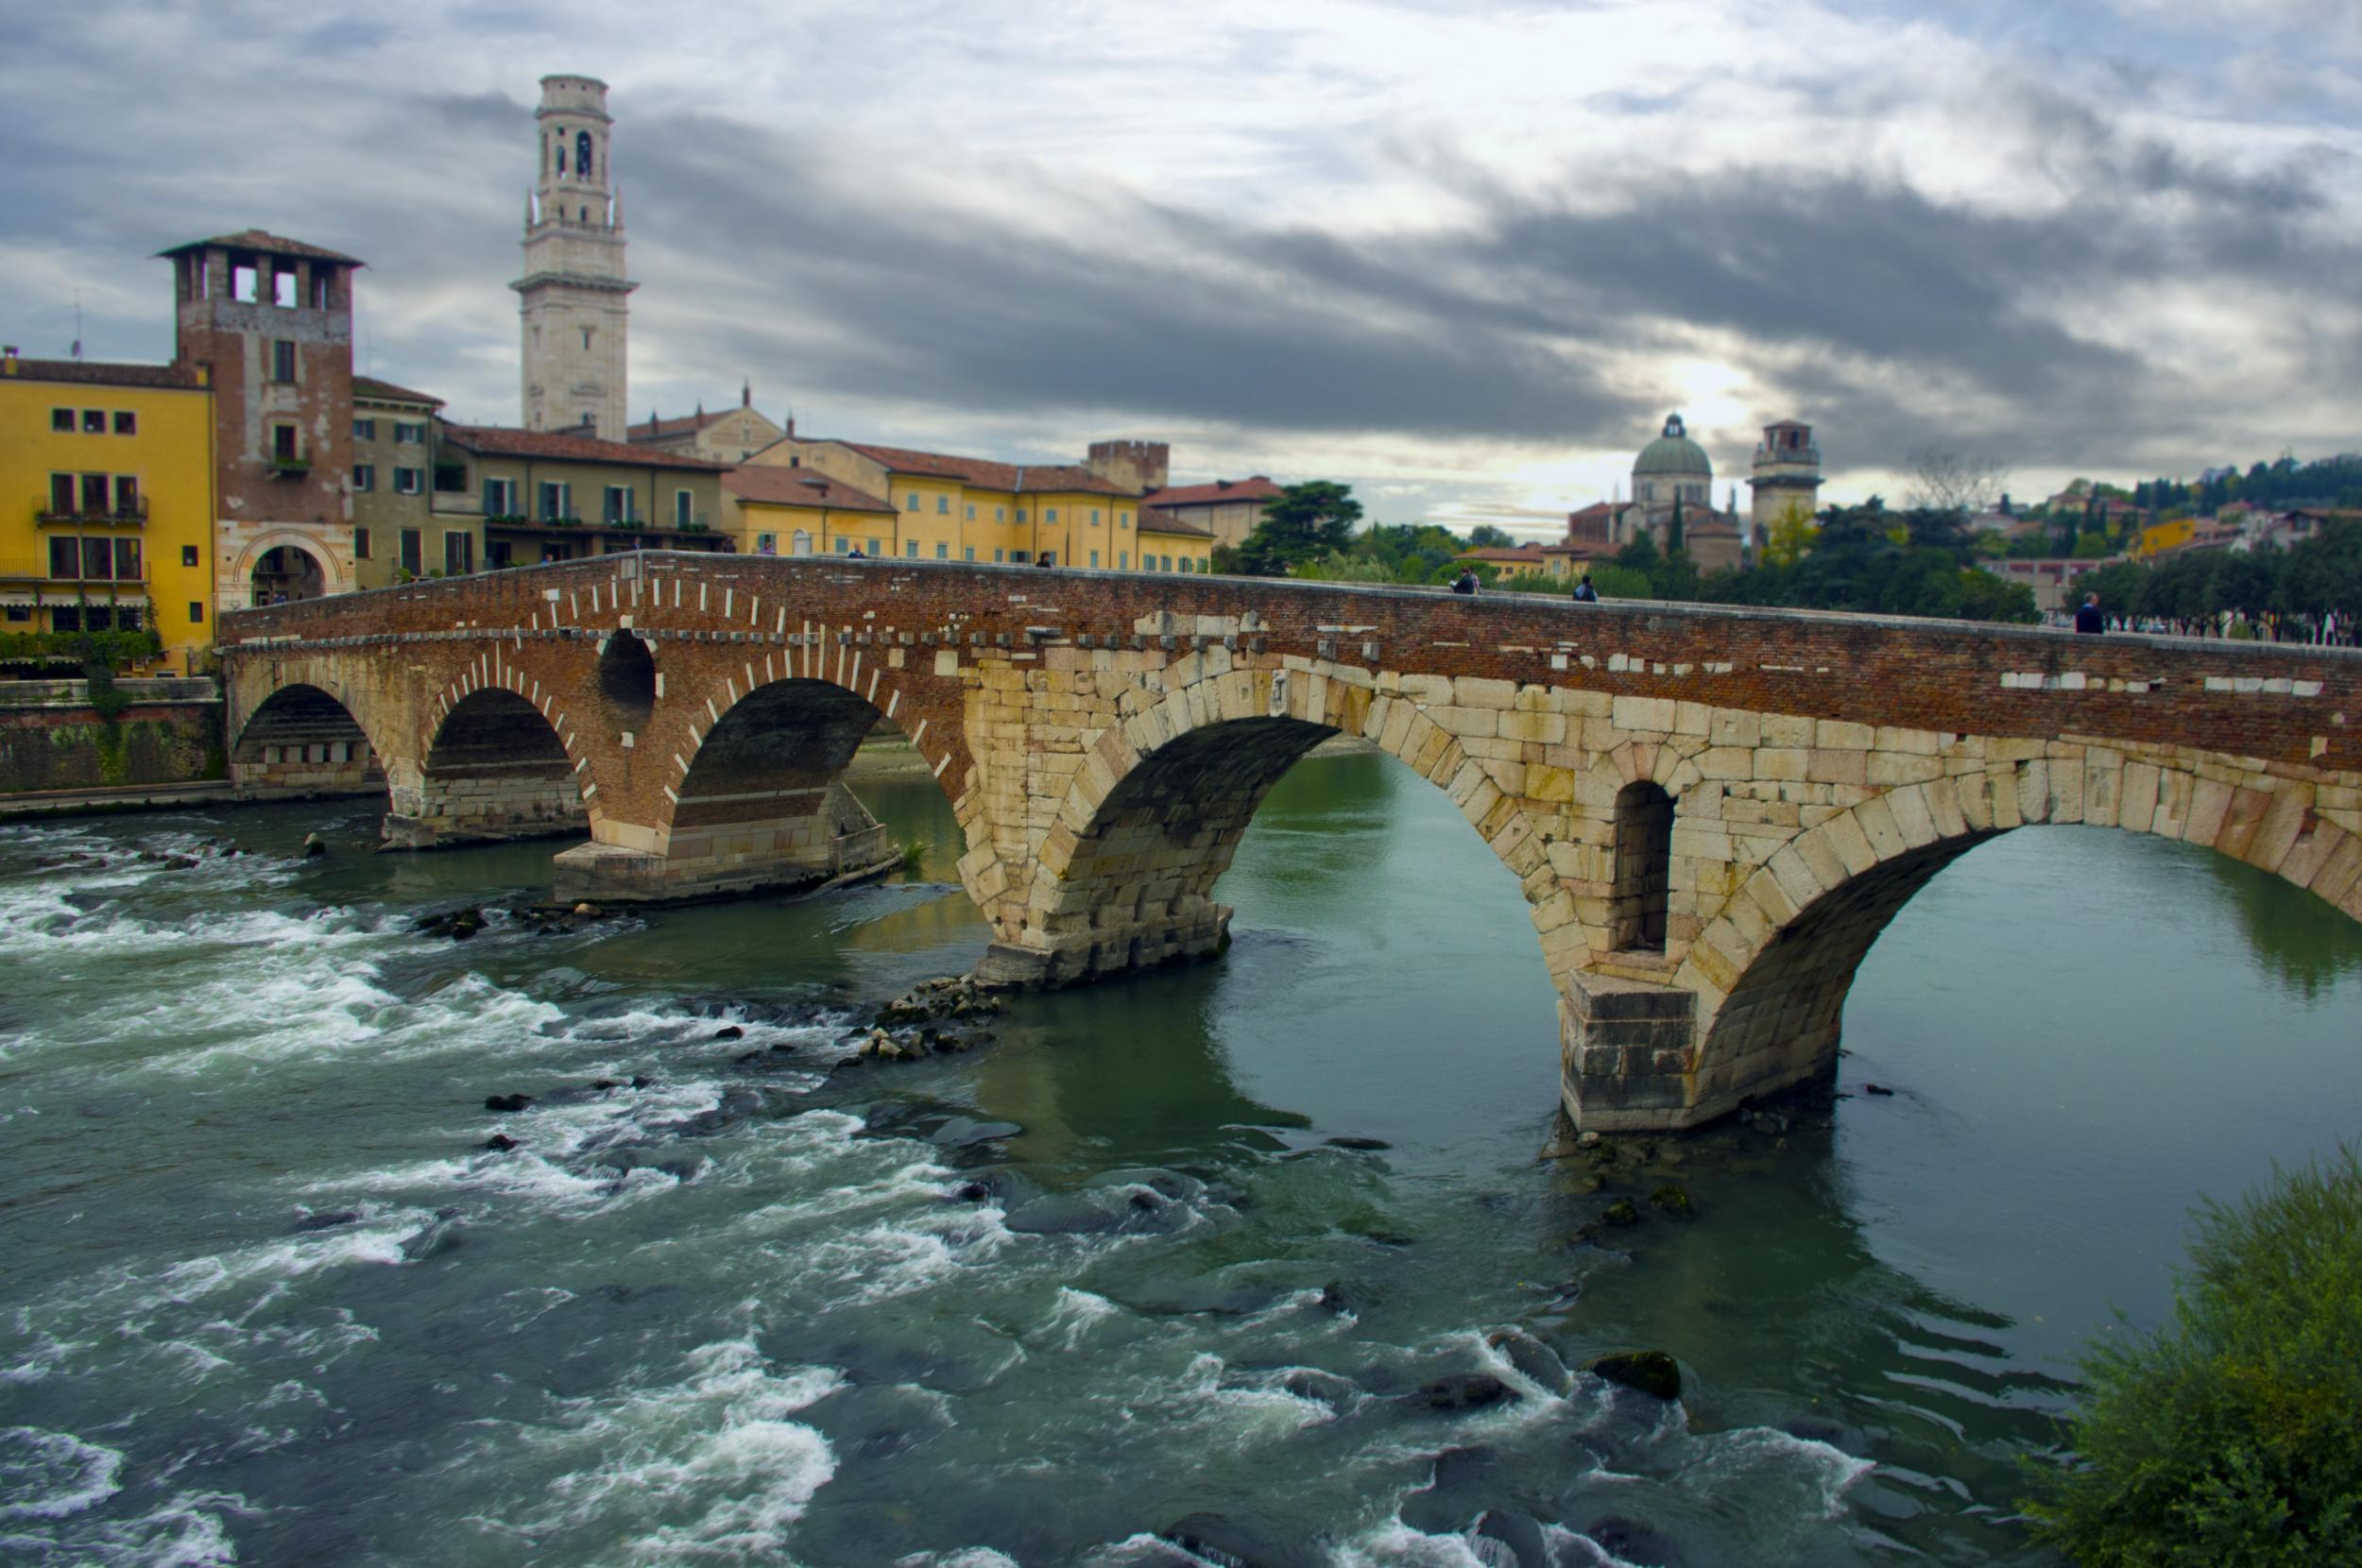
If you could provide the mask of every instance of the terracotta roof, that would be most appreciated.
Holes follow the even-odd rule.
[[[1214,537],[1211,530],[1181,520],[1169,513],[1143,503],[1140,509],[1138,526],[1141,532],[1203,538]]]
[[[235,233],[191,242],[158,252],[158,256],[176,256],[194,250],[212,248],[246,249],[273,254],[329,261],[353,266],[366,265],[358,259],[318,247],[271,234],[260,230],[251,229]]]
[[[810,469],[781,468],[765,465],[746,465],[725,473],[721,482],[724,489],[745,501],[764,504],[884,513],[891,514],[895,508],[887,502]]]
[[[1543,547],[1545,555],[1565,555],[1583,560],[1590,560],[1613,558],[1621,547],[1604,540],[1585,540],[1578,542],[1564,542]]]
[[[478,453],[563,459],[646,468],[659,468],[716,472],[726,471],[728,465],[684,457],[622,443],[569,434],[529,431],[505,427],[482,427],[450,424],[444,428],[449,443]]]
[[[352,379],[352,392],[356,399],[366,398],[380,401],[421,403],[440,407],[444,401],[431,395],[410,389],[372,377],[355,375]]]
[[[1143,497],[1144,504],[1165,507],[1242,501],[1279,499],[1285,490],[1266,476],[1256,475],[1241,481],[1224,480],[1202,485],[1160,489]]]
[[[176,365],[116,364],[90,362],[15,359],[7,362],[10,372],[18,380],[100,384],[199,389],[202,385],[194,367]]]
[[[1018,465],[863,443],[840,441],[832,442],[869,458],[894,472],[957,479],[982,488],[1024,492],[1072,491],[1124,496],[1133,493],[1097,477],[1082,467],[1055,465]]]
[[[1453,557],[1459,561],[1473,561],[1490,564],[1543,565],[1546,548],[1536,543],[1514,547],[1487,547],[1463,551]]]

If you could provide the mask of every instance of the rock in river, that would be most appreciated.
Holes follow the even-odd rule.
[[[1654,1349],[1604,1355],[1585,1363],[1584,1370],[1613,1383],[1668,1401],[1679,1398],[1681,1390],[1681,1373],[1677,1363],[1670,1355]]]

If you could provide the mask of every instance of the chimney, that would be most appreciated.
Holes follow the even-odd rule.
[[[751,387],[750,379],[742,382],[742,408],[751,408]]]

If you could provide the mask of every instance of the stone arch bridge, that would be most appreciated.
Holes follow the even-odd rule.
[[[1332,733],[1366,737],[1447,793],[1522,890],[1560,1000],[1564,1101],[1585,1127],[1685,1128],[1833,1066],[1844,994],[1877,931],[1942,866],[1987,838],[2029,823],[2091,823],[2198,843],[2270,871],[2362,919],[2362,653],[1778,611],[1451,596],[1427,590],[896,562],[641,554],[419,584],[224,617],[233,777],[252,787],[386,778],[397,844],[576,830],[590,841],[556,858],[560,897],[687,897],[836,875],[885,847],[839,775],[881,717],[909,736],[952,804],[967,845],[960,875],[996,936],[981,973],[1004,984],[1064,984],[1220,950],[1229,914],[1211,895],[1262,795],[1297,758]]]

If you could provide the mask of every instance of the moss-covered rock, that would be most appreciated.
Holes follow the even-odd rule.
[[[1677,1400],[1681,1391],[1681,1372],[1672,1355],[1655,1349],[1606,1354],[1586,1363],[1583,1369],[1608,1381],[1663,1400]]]

